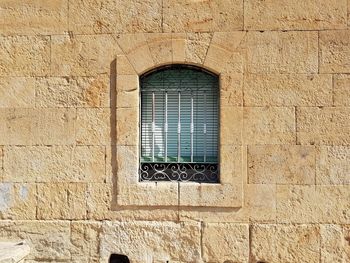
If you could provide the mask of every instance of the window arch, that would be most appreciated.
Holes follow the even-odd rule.
[[[150,71],[140,76],[140,84],[141,112],[140,121],[140,160],[139,177],[140,181],[190,181],[215,183],[219,182],[218,162],[219,106],[219,77],[215,74],[198,67],[186,65],[169,65]]]

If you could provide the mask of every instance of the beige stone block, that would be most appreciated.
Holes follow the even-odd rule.
[[[236,0],[226,0],[210,2],[206,1],[195,1],[183,0],[179,1],[167,0],[164,3],[164,16],[163,29],[167,32],[202,32],[243,30],[243,2]]]
[[[22,220],[32,220],[36,218],[36,212],[35,207],[37,206],[36,189],[36,184],[28,184],[6,183],[0,183],[0,219]]]
[[[116,135],[112,136],[113,131],[111,128],[113,124],[112,116],[112,111],[116,111],[109,108],[77,108],[76,133],[76,143],[80,145],[109,145],[117,143],[113,141]]]
[[[133,67],[130,63],[129,59],[124,55],[118,55],[117,58],[117,74],[120,75],[137,75]]]
[[[285,32],[269,31],[267,32],[248,32],[247,37],[247,69],[249,73],[318,73],[318,33],[310,31],[289,31]]]
[[[321,253],[321,258],[320,262],[324,263],[329,262],[350,262],[350,249],[348,244],[349,240],[350,228],[348,225],[340,226],[342,225],[330,225],[320,225],[321,232],[321,248],[320,255]]]
[[[216,72],[231,73],[242,73],[244,70],[244,54],[241,52],[229,52],[226,50],[221,48],[214,45],[210,45],[209,49],[206,55],[204,66]]]
[[[249,228],[247,224],[208,223],[210,224],[204,224],[202,237],[203,249],[203,259],[207,262],[248,262],[249,254]]]
[[[120,108],[128,108],[132,107],[136,108],[139,107],[139,95],[140,97],[139,91],[140,93],[139,86],[139,76],[135,74],[136,75],[122,75],[118,74],[117,79],[117,107]]]
[[[173,63],[184,63],[185,61],[186,53],[185,55],[186,45],[186,33],[172,33],[172,49]]]
[[[315,144],[338,145],[350,145],[350,128],[349,124],[350,120],[350,108],[344,107],[301,107],[296,110],[297,122],[297,137],[299,144]]]
[[[67,78],[61,77],[37,78],[35,83],[36,87],[35,89],[36,95],[35,102],[37,107],[110,107],[110,82],[108,74],[103,75],[99,75],[95,77],[79,77]]]
[[[27,147],[6,147],[4,151],[4,180],[8,182],[94,182],[102,182],[106,179],[105,172],[105,147],[99,146],[29,146]]]
[[[35,78],[17,77],[0,77],[0,107],[3,108],[28,107],[35,107]]]
[[[73,220],[86,219],[86,194],[87,188],[86,184],[82,183],[39,183],[38,186],[38,195],[37,218],[46,220],[48,219]]]
[[[344,75],[334,75],[334,84],[333,88],[334,92],[334,105],[339,106],[350,106],[350,75]]]
[[[155,64],[159,65],[172,63],[172,37],[171,33],[155,33],[151,34],[145,34],[146,39]]]
[[[103,223],[103,230],[100,236],[101,240],[100,251],[100,262],[106,262],[111,253],[115,253],[127,255],[131,262],[145,262],[152,261],[171,262],[175,261],[186,262],[196,262],[200,257],[201,252],[200,231],[200,223],[185,223],[163,222],[109,222],[107,221]]]
[[[235,73],[231,74],[227,74],[223,73],[224,74],[220,74],[220,105],[221,107],[232,106],[242,106],[243,104],[243,74]]]
[[[204,63],[213,34],[209,33],[187,33],[186,35],[185,56],[185,62],[192,64],[197,64],[201,65]]]
[[[116,161],[115,159],[116,164],[117,180],[118,184],[125,185],[125,186],[130,185],[134,185],[138,183],[138,179],[139,159],[139,150],[137,146],[116,146],[116,152],[111,153],[116,156]]]
[[[0,76],[44,76],[50,73],[50,37],[46,36],[0,36]]]
[[[0,5],[1,12],[0,25],[0,30],[1,34],[23,34],[21,35],[30,34],[61,34],[68,30],[68,0],[59,0],[45,1],[41,0],[37,1],[33,0],[29,0],[24,2],[19,0],[12,0],[10,1],[2,1]]]
[[[51,37],[52,41],[51,50],[51,73],[56,76],[94,76],[100,74],[110,74],[111,66],[117,55],[122,53],[117,43],[117,37],[114,35],[108,35],[102,34],[100,35],[55,35]]]
[[[111,33],[115,33],[115,28],[117,24],[117,19],[116,14],[118,6],[114,0],[81,0],[77,1],[73,1],[69,2],[69,30],[76,34],[92,34]]]
[[[320,54],[319,68],[320,72],[325,73],[350,73],[350,30],[339,30],[335,31],[324,31],[320,32],[319,38]]]
[[[101,234],[102,227],[101,223],[97,222],[81,221],[73,221],[71,224],[71,247],[70,251],[73,259],[77,259],[73,262],[99,262],[99,243],[100,245],[99,236],[100,232]]]
[[[333,146],[321,146],[318,153],[317,160],[316,183],[322,185],[350,185],[350,147]]]
[[[243,151],[242,146],[228,145],[221,145],[219,151],[220,149],[220,183],[223,184],[231,184],[235,182],[241,178],[242,178],[243,174],[242,168],[243,164],[243,155],[242,157]]]
[[[3,163],[3,148],[4,147],[0,146],[0,182],[4,181],[3,180],[3,168],[4,170]]]
[[[113,187],[112,183],[94,183],[92,184],[88,184],[87,189],[87,215],[88,219],[99,220],[106,220],[112,218],[112,201],[114,193],[113,192]]]
[[[244,143],[249,144],[295,144],[296,137],[295,124],[295,115],[294,108],[290,107],[245,107],[243,114],[243,139]]]
[[[116,129],[117,135],[117,145],[134,145],[132,146],[138,145],[139,137],[139,121],[138,108],[118,108],[117,111],[117,122],[116,126],[117,130]]]
[[[243,116],[243,112],[242,107],[221,107],[220,110],[220,144],[223,145],[241,145],[242,143]]]
[[[248,173],[249,183],[254,184],[315,184],[316,162],[316,149],[312,146],[286,145],[262,145],[256,146],[252,145],[248,147]]]
[[[287,186],[277,185],[277,221],[283,223],[330,223],[349,224],[350,220],[350,203],[347,201],[350,200],[350,185],[342,186]]]
[[[304,74],[246,74],[244,81],[244,102],[246,106],[332,106],[332,76],[327,74],[312,74],[308,75]]]
[[[319,253],[320,247],[320,230],[318,225],[284,225],[272,224],[270,225],[253,225],[251,228],[251,258],[256,262],[265,262],[274,263],[287,262],[300,263],[305,262],[316,263],[320,262],[320,257]]]
[[[289,0],[275,1],[271,0],[265,1],[259,1],[249,0],[245,2],[245,29],[252,30],[313,30],[336,29],[346,28],[346,16],[347,2],[344,0],[316,0],[306,1],[302,3],[298,1],[287,1]]]
[[[68,221],[24,221],[0,221],[0,235],[3,241],[10,241],[17,242],[20,240],[24,240],[29,244],[31,251],[25,260],[35,260],[35,262],[69,261],[71,257],[70,248],[71,244],[70,237],[70,226]]]

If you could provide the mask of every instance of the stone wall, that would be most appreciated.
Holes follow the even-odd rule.
[[[258,263],[315,262],[319,263],[350,262],[350,0],[264,0],[136,0],[6,0],[0,2],[0,238],[4,241],[26,239],[31,247],[31,253],[26,262],[100,262],[107,263],[111,253],[126,254],[133,263],[192,262]],[[137,184],[138,114],[138,75],[152,68],[170,63],[186,63],[201,66],[220,74],[220,102],[221,107],[220,148],[222,180],[218,186],[180,183],[150,184]]]

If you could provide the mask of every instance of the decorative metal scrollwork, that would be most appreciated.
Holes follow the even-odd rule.
[[[212,183],[219,183],[219,177],[218,164],[214,163],[141,163],[139,169],[140,181],[172,181],[189,182]]]

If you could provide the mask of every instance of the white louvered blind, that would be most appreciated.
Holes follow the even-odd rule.
[[[141,162],[170,162],[185,163],[192,162],[217,163],[218,157],[218,77],[209,73],[193,68],[177,66],[173,66],[153,72],[142,77],[140,81],[141,85]]]

